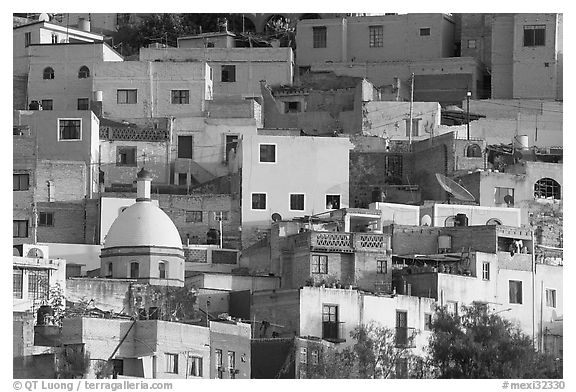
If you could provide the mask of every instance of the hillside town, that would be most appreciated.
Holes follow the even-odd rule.
[[[549,13],[419,14],[219,14],[39,13],[13,15],[13,378],[20,379],[196,379],[425,378],[563,378],[563,15]],[[465,358],[461,367],[442,326],[449,322],[462,328],[463,336],[478,327],[474,340],[496,364],[497,332],[482,342],[483,329],[509,331],[518,350],[513,363],[494,370]],[[381,342],[387,353],[359,352],[375,345],[369,339]]]

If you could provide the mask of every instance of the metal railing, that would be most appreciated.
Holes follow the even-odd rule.
[[[335,343],[341,343],[346,341],[344,330],[344,322],[334,321],[336,322],[322,322],[322,339]]]

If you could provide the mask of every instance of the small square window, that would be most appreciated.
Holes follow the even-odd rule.
[[[430,36],[431,32],[431,29],[429,28],[420,28],[420,36]]]
[[[476,47],[476,41],[475,39],[472,39],[468,40],[468,48],[473,49],[477,48]]]
[[[304,209],[304,205],[305,195],[303,194],[290,194],[290,210],[295,211],[303,211]]]
[[[137,161],[136,157],[137,155],[137,147],[128,147],[117,147],[117,166],[137,166]]]
[[[81,140],[81,119],[58,119],[59,127],[59,140]]]
[[[117,104],[136,104],[137,102],[137,90],[135,89],[118,89],[117,92]]]
[[[203,220],[203,212],[201,211],[187,211],[186,214],[186,222],[190,222],[201,223]]]
[[[89,110],[89,99],[87,98],[79,98],[77,102],[77,106],[78,110]]]
[[[29,189],[29,174],[13,174],[13,191],[25,191]]]
[[[331,210],[340,208],[340,195],[326,195],[326,209]]]
[[[171,103],[174,104],[189,104],[189,90],[172,90],[171,93]]]
[[[315,274],[327,274],[328,272],[328,259],[327,255],[312,255],[312,273]]]
[[[191,376],[198,377],[202,377],[203,371],[203,358],[194,356],[190,356],[189,359],[190,368],[188,374]]]
[[[260,157],[259,162],[264,163],[275,163],[276,161],[276,145],[270,144],[260,144]]]
[[[324,26],[316,26],[318,27],[313,27],[313,48],[326,48],[327,46],[327,28]]]
[[[38,226],[47,227],[53,227],[54,225],[54,213],[52,212],[40,212],[38,216]]]
[[[545,46],[545,41],[546,25],[524,25],[524,47]]]
[[[13,238],[27,238],[28,236],[28,220],[13,220]]]
[[[166,373],[178,374],[178,354],[173,354],[167,353],[165,354],[166,368]]]
[[[424,315],[424,330],[429,331],[432,329],[432,314],[426,313]]]
[[[298,101],[287,101],[289,102],[285,102],[285,113],[297,113],[301,111],[300,108],[300,102]]]
[[[236,66],[234,65],[222,65],[221,70],[221,82],[236,82]]]
[[[509,283],[509,303],[514,304],[522,304],[522,282],[520,281],[510,280]]]
[[[387,274],[387,261],[385,260],[377,260],[377,274]]]
[[[42,110],[53,110],[53,100],[51,99],[42,99],[41,102]]]
[[[252,209],[255,210],[266,210],[266,194],[262,193],[253,193],[252,196]]]
[[[546,306],[549,307],[556,308],[556,290],[554,289],[546,289],[546,293],[545,291],[546,297]]]

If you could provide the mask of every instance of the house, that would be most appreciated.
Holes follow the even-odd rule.
[[[239,322],[220,320],[217,321],[211,321],[209,325],[210,333],[210,378],[215,379],[251,379],[251,325]]]

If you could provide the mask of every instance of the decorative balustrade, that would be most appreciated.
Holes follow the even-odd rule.
[[[369,250],[382,251],[387,249],[387,237],[381,234],[361,233],[354,233],[355,243],[355,249]]]
[[[169,133],[167,130],[159,129],[144,128],[122,127],[100,127],[100,139],[130,141],[167,141],[169,138]]]
[[[350,233],[328,232],[312,232],[310,245],[313,249],[327,251],[351,253],[355,251],[365,251],[384,252],[388,247],[388,236],[382,234],[364,233]]]

